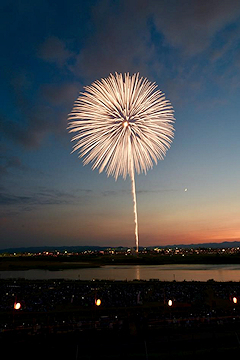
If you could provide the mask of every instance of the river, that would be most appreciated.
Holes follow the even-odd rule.
[[[204,265],[197,264],[193,265],[124,265],[118,266],[114,265],[95,268],[72,269],[59,271],[37,270],[13,271],[0,271],[0,279],[17,278],[23,278],[31,280],[37,279],[39,280],[58,279],[81,280],[91,280],[95,279],[104,280],[126,280],[130,281],[135,279],[140,280],[144,280],[157,279],[161,281],[185,281],[206,281],[210,279],[221,282],[234,281],[240,281],[240,264],[228,265]]]

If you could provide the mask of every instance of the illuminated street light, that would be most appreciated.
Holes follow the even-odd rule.
[[[173,304],[172,300],[168,300],[168,305],[170,308]]]
[[[101,299],[95,299],[95,304],[96,306],[100,306],[101,304]]]
[[[235,297],[233,297],[233,303],[236,304],[237,304],[237,298]]]
[[[21,307],[21,303],[17,302],[14,303],[14,308],[15,310],[19,310]]]

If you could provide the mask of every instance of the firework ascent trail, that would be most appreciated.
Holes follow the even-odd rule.
[[[138,227],[137,209],[136,196],[135,182],[134,169],[132,165],[132,170],[130,175],[131,179],[132,187],[132,193],[133,199],[134,213],[135,231],[135,238],[136,252],[138,253],[139,248],[139,244]]]
[[[68,128],[70,133],[76,133],[71,140],[75,142],[72,151],[78,151],[83,160],[84,165],[93,162],[92,169],[99,168],[99,172],[105,170],[108,176],[113,175],[116,181],[121,174],[125,180],[127,174],[131,177],[134,212],[136,253],[139,248],[137,211],[135,181],[135,173],[147,172],[158,159],[163,159],[172,141],[174,116],[171,104],[160,90],[156,90],[157,84],[149,82],[146,78],[139,77],[139,73],[132,75],[115,73],[115,75],[111,74],[106,78],[93,82],[91,86],[85,86],[85,93],[80,93],[69,116],[69,124]]]

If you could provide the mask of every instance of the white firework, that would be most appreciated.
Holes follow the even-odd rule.
[[[163,159],[173,139],[173,132],[174,112],[170,102],[165,97],[164,93],[157,89],[156,83],[151,83],[145,78],[140,77],[138,73],[133,75],[115,73],[115,76],[111,74],[106,78],[93,82],[91,86],[86,86],[85,91],[79,95],[69,116],[69,132],[76,133],[71,140],[75,142],[73,152],[78,151],[83,160],[84,165],[92,162],[92,169],[99,168],[99,172],[105,170],[108,176],[113,175],[116,180],[120,174],[125,179],[128,173],[131,178],[135,220],[136,251],[138,252],[138,228],[136,202],[135,180],[134,173],[146,172],[159,159]]]

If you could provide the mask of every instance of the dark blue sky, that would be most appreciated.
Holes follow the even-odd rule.
[[[166,158],[145,175],[136,176],[140,245],[148,245],[233,240],[240,240],[240,192],[239,188],[240,120],[240,5],[238,0],[171,0],[73,1],[1,1],[0,23],[2,38],[0,66],[1,66],[0,153],[0,247],[44,245],[82,245],[93,244],[134,246],[134,230],[130,180],[115,179],[91,170],[91,166],[83,166],[76,154],[71,154],[71,137],[67,131],[67,117],[79,92],[93,81],[107,76],[112,72],[137,72],[155,82],[171,102],[176,113],[175,138]]]

